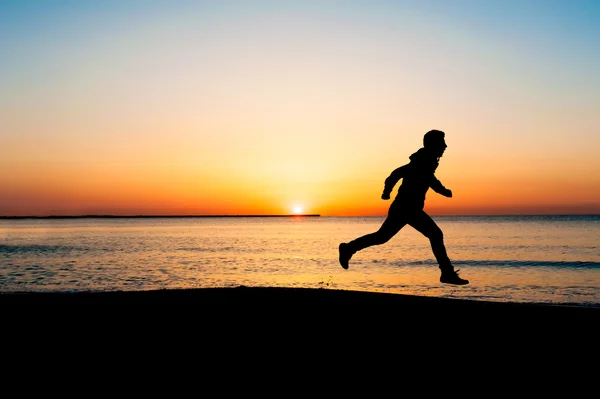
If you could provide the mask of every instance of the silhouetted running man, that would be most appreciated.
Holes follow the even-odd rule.
[[[447,147],[445,140],[445,133],[438,130],[431,130],[424,135],[423,147],[410,156],[410,162],[396,169],[386,178],[381,198],[385,200],[390,199],[390,193],[398,181],[402,179],[397,195],[389,208],[387,217],[378,231],[365,235],[347,243],[340,243],[339,248],[339,262],[344,269],[348,269],[350,260],[355,253],[370,246],[384,244],[400,231],[407,223],[429,239],[434,254],[441,270],[440,282],[449,284],[464,285],[470,282],[459,277],[452,264],[447,254],[443,239],[443,232],[423,209],[426,195],[429,188],[446,197],[452,197],[452,191],[444,187],[434,174],[439,164],[439,160]]]

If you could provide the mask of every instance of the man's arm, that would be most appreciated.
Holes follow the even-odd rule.
[[[404,177],[408,164],[396,169],[386,178],[384,184],[384,189],[381,198],[385,200],[390,199],[390,194],[396,184],[400,179]]]
[[[436,192],[444,196],[451,198],[452,196],[452,191],[444,187],[443,185],[434,175],[431,180],[430,187],[431,188]]]

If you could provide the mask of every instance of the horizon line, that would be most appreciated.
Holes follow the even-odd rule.
[[[85,215],[56,215],[0,216],[0,220],[5,219],[15,220],[16,219],[72,219],[95,218],[249,218],[272,217],[276,218],[309,217],[322,217],[322,214],[244,214],[190,215],[145,215],[141,214],[127,215],[93,214]],[[574,213],[540,214],[532,214],[528,213],[518,214],[511,213],[509,214],[450,214],[430,215],[434,217],[502,217],[513,216],[517,217],[524,216],[600,216],[600,214],[594,213],[584,213],[586,214]],[[385,217],[385,215],[333,215],[332,217]]]

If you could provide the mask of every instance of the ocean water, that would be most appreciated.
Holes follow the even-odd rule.
[[[94,291],[149,290],[159,289],[252,286],[301,287],[381,292],[490,301],[565,304],[576,306],[600,307],[600,215],[594,216],[513,216],[433,217],[444,233],[448,254],[462,277],[471,280],[469,285],[459,287],[439,283],[439,271],[427,239],[408,225],[386,244],[365,249],[353,257],[347,271],[338,264],[338,244],[377,230],[384,217],[304,217],[136,218],[26,219],[0,219],[0,292]]]

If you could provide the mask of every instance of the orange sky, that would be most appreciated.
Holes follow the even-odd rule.
[[[422,145],[422,134],[431,129],[445,130],[448,147],[436,175],[455,194],[451,200],[430,191],[425,208],[433,214],[535,214],[600,213],[600,129],[597,116],[600,105],[600,50],[597,45],[599,14],[564,3],[564,10],[530,7],[524,10],[511,1],[469,8],[407,4],[372,1],[344,7],[316,2],[265,3],[251,1],[233,6],[226,2],[179,5],[107,2],[65,8],[51,1],[28,9],[10,1],[0,19],[8,35],[0,35],[0,47],[6,55],[0,67],[0,216],[106,214],[288,214],[295,208],[323,215],[385,215],[390,202],[380,200],[384,179]]]

